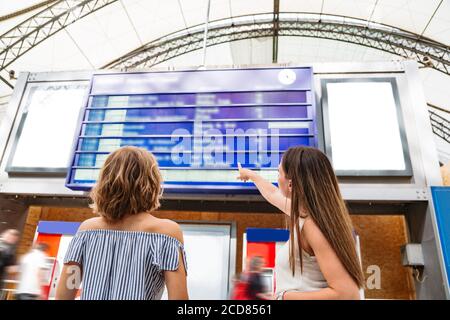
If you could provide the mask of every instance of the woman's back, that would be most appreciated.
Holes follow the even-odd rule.
[[[157,299],[161,297],[164,284],[166,284],[169,299],[188,299],[185,266],[185,256],[181,229],[175,222],[165,219],[158,219],[150,214],[160,207],[163,180],[156,158],[145,149],[129,146],[118,149],[109,154],[102,166],[96,183],[89,194],[93,202],[91,208],[99,217],[86,220],[82,224],[67,251],[56,294],[56,299],[75,299],[78,284],[72,285],[71,280],[82,282],[82,299]],[[78,277],[73,275],[73,267],[79,267]]]
[[[138,300],[149,300],[160,299],[164,288],[164,271],[173,271],[178,269],[180,265],[180,251],[185,267],[186,262],[183,244],[176,236],[175,229],[176,224],[167,220],[158,219],[147,214],[129,216],[116,224],[109,224],[102,218],[96,218],[88,220],[82,225],[70,244],[63,263],[75,263],[81,266],[83,277],[81,299],[86,300],[125,300],[129,299]]]

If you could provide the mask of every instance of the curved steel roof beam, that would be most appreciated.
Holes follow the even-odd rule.
[[[210,22],[209,34],[207,46],[211,46],[238,40],[265,37],[273,37],[277,30],[278,36],[289,36],[312,37],[334,40],[356,44],[387,52],[403,57],[416,60],[421,64],[435,69],[450,76],[450,48],[440,43],[400,29],[371,22],[368,26],[365,20],[339,16],[297,13],[280,13],[278,29],[274,31],[273,17],[272,13],[261,14],[229,18]],[[184,29],[170,34],[148,43],[107,64],[102,68],[118,68],[126,70],[136,68],[149,68],[175,57],[201,48],[203,25],[198,25],[188,29]]]
[[[14,27],[2,35],[0,35],[0,76],[10,87],[14,87],[6,79],[9,77],[6,68],[27,52],[37,45],[63,29],[67,26],[92,13],[104,7],[117,1],[118,0],[60,0],[37,13]]]

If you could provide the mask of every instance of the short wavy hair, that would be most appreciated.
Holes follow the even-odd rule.
[[[125,146],[111,153],[107,158],[100,172],[98,181],[91,191],[90,196],[93,202],[90,206],[95,212],[109,221],[116,221],[121,220],[124,216],[153,211],[160,207],[160,201],[162,194],[162,184],[163,180],[156,160],[152,153],[144,149],[130,146]]]

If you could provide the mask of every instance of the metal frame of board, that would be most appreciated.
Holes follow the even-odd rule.
[[[421,115],[421,109],[425,109],[425,102],[420,97],[423,93],[421,87],[414,91],[410,88],[416,81],[420,87],[420,78],[415,69],[416,65],[409,67],[413,62],[400,63],[358,64],[314,64],[316,95],[317,99],[321,99],[320,79],[343,77],[395,77],[397,82],[405,127],[405,131],[410,151],[412,177],[387,177],[379,178],[341,179],[340,184],[345,200],[378,200],[382,201],[387,200],[412,201],[428,199],[427,184],[441,183],[436,150],[433,149],[431,128],[428,136],[429,119],[426,113]],[[86,192],[68,190],[62,182],[66,179],[57,177],[11,176],[6,172],[6,160],[10,155],[19,124],[20,114],[20,105],[27,83],[32,82],[89,80],[93,72],[62,72],[29,74],[25,73],[20,74],[14,93],[10,101],[5,118],[0,127],[0,150],[1,154],[0,177],[0,193],[17,194],[70,196],[84,196]],[[258,195],[253,196],[249,195],[242,197],[238,194],[223,196],[219,193],[210,196],[215,199],[239,200],[260,199]],[[205,194],[199,195],[189,193],[185,193],[178,195],[167,195],[167,199],[205,199]],[[324,141],[318,128],[319,148],[324,149]],[[317,107],[318,117],[322,111]],[[111,70],[104,73],[112,73]]]
[[[221,182],[200,182],[178,181],[167,181],[164,189],[167,194],[177,193],[180,194],[199,193],[210,194],[244,194],[249,195],[254,194],[258,194],[256,187],[249,183],[237,182],[233,183]],[[79,125],[77,129],[78,134],[74,137],[71,159],[75,159],[76,149],[81,139],[82,126],[86,123],[85,118],[89,108],[89,97],[106,95],[111,96],[117,95],[119,96],[126,95],[145,94],[143,93],[133,93],[119,92],[112,95],[108,93],[92,93],[93,88],[96,76],[108,75],[117,76],[141,74],[147,73],[143,71],[137,72],[125,72],[110,71],[106,73],[101,71],[96,71],[93,74],[89,87],[89,93],[84,102],[83,109],[80,113]],[[302,88],[288,89],[284,91],[301,91],[310,92],[310,101],[304,104],[311,107],[312,115],[312,119],[303,119],[298,121],[307,121],[313,124],[311,135],[315,138],[313,140],[315,146],[319,146],[319,138],[324,134],[318,129],[322,128],[321,123],[320,117],[316,118],[317,109],[316,100],[314,94],[313,71],[311,66],[296,66],[292,68],[305,69],[311,78],[308,87]],[[233,71],[233,68],[219,68],[215,69],[157,71],[151,73],[176,73],[180,74],[193,71],[203,73],[210,71]],[[73,175],[72,169],[67,174],[66,183],[67,187],[73,190],[85,190],[86,187],[71,182]],[[251,71],[254,70],[282,70],[287,68],[278,66],[276,67],[244,68],[239,70]],[[214,90],[215,93],[232,93],[253,92],[253,90],[240,90]],[[214,168],[179,167],[183,170],[217,170]],[[170,93],[162,92],[162,94],[191,94],[196,92],[186,91],[176,92]],[[254,92],[275,92],[283,90],[272,89],[270,90],[254,90]],[[262,171],[267,170],[276,171],[276,168],[261,168]],[[206,94],[212,92],[211,90],[200,91]],[[261,121],[265,120],[251,119],[252,122]],[[69,166],[71,169],[75,166],[73,162]],[[292,119],[286,119],[278,121],[292,121]],[[152,92],[147,94],[158,94],[158,92]],[[121,137],[107,137],[115,139]]]
[[[394,176],[401,176],[410,177],[412,174],[411,164],[408,145],[405,132],[405,128],[396,80],[394,77],[386,78],[356,78],[322,79],[321,83],[322,99],[322,106],[323,122],[326,153],[333,160],[333,153],[331,139],[329,113],[328,96],[328,92],[326,87],[328,83],[343,83],[380,82],[387,82],[391,84],[395,103],[397,117],[399,128],[405,167],[405,170],[336,170],[336,176],[383,176],[387,177]]]
[[[31,174],[39,176],[65,176],[67,172],[67,167],[50,168],[40,167],[21,167],[13,166],[13,161],[19,140],[21,136],[24,125],[26,121],[28,115],[22,107],[21,110],[22,110],[17,131],[16,132],[6,166],[5,170],[8,174],[13,175],[15,174],[20,175],[26,175]],[[85,82],[87,85],[86,80],[73,80],[69,82],[71,86],[78,82]],[[41,84],[52,83],[54,82],[28,82],[31,84]],[[25,88],[23,99],[27,99],[26,93],[29,87]],[[65,83],[67,85],[68,82],[62,80],[61,83]]]

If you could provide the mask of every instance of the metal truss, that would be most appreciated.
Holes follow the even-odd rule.
[[[431,110],[429,110],[430,120],[432,127],[433,132],[442,139],[449,143],[450,143],[450,121],[439,115],[435,112]]]
[[[16,61],[20,57],[40,43],[58,32],[67,26],[84,17],[118,0],[61,0],[51,5],[24,21],[17,25],[12,29],[0,36],[0,79],[12,88],[14,86],[7,80],[9,76],[6,68]]]
[[[337,16],[310,14],[280,13],[278,23],[274,24],[273,19],[273,13],[236,17],[210,22],[207,43],[207,47],[238,40],[265,37],[285,36],[310,37],[336,40],[364,46],[380,50],[406,58],[415,59],[420,63],[444,73],[450,76],[450,48],[440,43],[403,30],[362,20]],[[200,49],[203,41],[203,27],[201,25],[170,34],[147,44],[127,54],[104,66],[104,68],[117,68],[125,70],[139,68],[150,68],[175,57]]]

